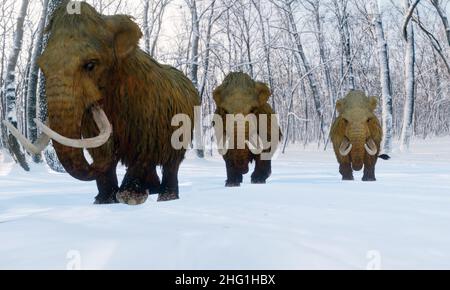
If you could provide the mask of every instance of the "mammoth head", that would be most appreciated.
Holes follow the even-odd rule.
[[[87,108],[102,98],[102,91],[108,84],[108,72],[114,67],[120,67],[120,63],[124,61],[133,54],[138,47],[138,43],[143,34],[138,26],[130,17],[123,15],[105,16],[100,14],[91,6],[83,2],[79,14],[69,14],[66,7],[68,1],[64,1],[58,8],[53,15],[47,30],[50,36],[48,44],[38,62],[47,80],[47,89],[49,105],[51,107],[54,100],[60,103],[61,98],[72,99],[79,106],[78,110]],[[69,89],[70,93],[62,95],[53,91],[54,87]]]
[[[106,16],[100,14],[91,6],[85,3],[81,3],[81,13],[71,14],[67,9],[69,1],[65,0],[55,11],[47,29],[49,36],[48,44],[38,63],[45,76],[49,118],[47,126],[41,123],[37,124],[45,136],[39,140],[38,144],[32,144],[15,132],[18,137],[29,151],[36,153],[44,148],[49,139],[53,139],[55,149],[62,164],[71,175],[82,180],[90,180],[95,179],[98,173],[94,167],[88,164],[84,157],[83,148],[98,148],[107,142],[112,132],[111,124],[101,107],[102,101],[109,94],[114,91],[112,85],[117,86],[117,82],[111,79],[111,75],[117,75],[123,63],[129,60],[135,53],[138,48],[138,42],[142,35],[141,31],[136,23],[129,17],[124,15]],[[82,125],[86,119],[96,122],[98,129],[88,135],[99,133],[98,137],[90,139],[85,138],[93,136],[82,136]]]
[[[213,92],[213,96],[216,103],[217,107],[229,114],[241,114],[245,115],[256,112],[258,108],[267,103],[271,95],[271,91],[266,84],[252,80],[250,76],[244,73],[237,72],[239,73],[230,73],[225,79],[221,86],[220,86]]]
[[[336,109],[339,114],[339,117],[336,122],[338,127],[341,141],[339,148],[339,154],[342,156],[351,156],[352,164],[355,170],[360,170],[363,166],[364,157],[366,153],[373,157],[379,153],[379,148],[381,140],[381,128],[378,120],[374,112],[377,106],[377,97],[367,97],[364,92],[358,91],[353,91],[347,95],[344,99],[338,101],[336,105]]]

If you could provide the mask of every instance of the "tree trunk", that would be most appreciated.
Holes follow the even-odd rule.
[[[352,54],[351,43],[351,38],[349,24],[349,16],[347,10],[348,9],[345,9],[344,20],[343,24],[344,42],[344,48],[347,67],[348,78],[348,84],[347,86],[348,90],[355,90],[356,87],[353,66]]]
[[[388,49],[388,45],[385,37],[382,20],[378,5],[378,0],[372,0],[373,14],[374,15],[373,22],[376,34],[376,40],[378,47],[378,52],[380,71],[380,77],[382,92],[382,120],[383,136],[382,147],[385,153],[390,153],[392,149],[393,127],[393,114],[392,91],[392,87],[390,69]]]
[[[38,119],[45,122],[48,117],[48,110],[46,94],[46,83],[44,75],[40,72],[38,95],[39,97],[38,102]],[[54,148],[51,146],[49,146],[44,153],[45,160],[47,164],[53,171],[58,172],[64,172],[63,168],[56,155]],[[64,0],[49,0],[46,18],[46,23],[50,23],[49,22],[52,16],[57,7],[62,4]],[[49,34],[45,34],[43,38],[42,47],[42,52],[46,47],[48,43]]]
[[[151,34],[149,22],[150,2],[150,0],[145,0],[144,3],[144,9],[143,13],[144,13],[143,21],[144,41],[144,47],[146,52],[149,53],[150,53],[150,40]]]
[[[405,62],[405,99],[403,117],[403,121],[400,147],[401,151],[407,150],[409,148],[411,139],[413,134],[414,104],[415,106],[415,39],[413,23],[410,22],[407,28]],[[409,10],[411,5],[409,0],[404,0],[406,14]]]
[[[199,61],[199,55],[200,33],[200,21],[197,8],[197,0],[193,0],[188,2],[191,14],[192,28],[191,54],[190,61],[190,73],[189,71],[190,78],[197,90],[199,89],[198,73]],[[199,100],[201,101],[200,110],[198,118],[196,118],[196,122],[201,123],[196,126],[194,141],[197,155],[200,158],[204,158],[203,139],[203,124],[202,126],[203,115],[202,108],[203,100]]]
[[[262,36],[261,34],[263,44],[263,48],[265,57],[265,62],[267,70],[267,78],[269,82],[270,89],[272,90],[272,107],[276,112],[276,98],[274,93],[275,87],[273,78],[272,65],[270,47],[270,28],[266,33],[265,25],[261,9],[261,0],[257,4],[256,0],[252,0],[253,4],[257,11],[259,18],[261,30]]]
[[[17,19],[16,28],[13,45],[13,49],[10,56],[8,61],[8,65],[6,71],[6,78],[3,90],[5,94],[7,108],[6,109],[7,118],[10,122],[17,123],[16,100],[16,85],[15,83],[16,79],[15,72],[19,56],[22,48],[24,29],[24,24],[26,15],[29,3],[29,0],[23,0],[19,15]]]
[[[437,11],[437,12],[441,19],[444,26],[444,27],[449,47],[450,45],[450,27],[447,15],[446,14],[446,13],[440,5],[439,0],[431,0],[432,3],[435,7]]]
[[[16,91],[16,68],[20,53],[22,49],[24,30],[24,24],[29,4],[29,0],[23,0],[19,15],[17,19],[15,35],[14,36],[13,49],[9,58],[6,73],[6,77],[3,90],[6,101],[6,116],[7,120],[17,127],[17,115],[16,98],[17,100]],[[2,129],[3,140],[8,142],[4,146],[8,148],[11,154],[16,161],[18,163],[27,171],[29,171],[25,156],[17,140],[12,135],[8,135],[6,129]]]
[[[325,51],[327,51],[325,41],[323,36],[324,34],[320,12],[320,1],[316,0],[313,7],[314,11],[315,22],[317,33],[317,38],[319,50],[321,65],[323,69],[325,77],[325,81],[327,89],[328,97],[332,109],[334,108],[336,100],[336,94],[335,89],[332,83],[331,72],[330,67],[328,63],[328,58]]]
[[[39,69],[37,61],[42,52],[43,40],[44,32],[46,21],[48,4],[48,0],[44,0],[42,12],[38,28],[36,35],[34,48],[31,60],[27,94],[27,124],[28,132],[27,137],[34,143],[37,139],[37,128],[34,120],[37,116],[37,90],[39,73]]]

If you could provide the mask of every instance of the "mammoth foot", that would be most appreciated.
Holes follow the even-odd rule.
[[[225,186],[228,187],[232,188],[233,187],[240,187],[241,185],[241,183],[237,182],[231,182],[227,181]]]
[[[258,178],[252,178],[251,183],[253,184],[257,184],[261,185],[266,184],[266,179]]]
[[[367,182],[375,182],[376,180],[376,178],[374,177],[368,177],[364,176],[362,180],[362,181]]]
[[[352,176],[345,176],[341,179],[344,181],[354,181],[354,177]]]
[[[103,197],[101,196],[97,196],[95,199],[94,205],[102,205],[113,204],[117,204],[118,202],[115,198],[114,196]]]
[[[116,195],[117,200],[121,203],[126,204],[131,206],[140,205],[145,203],[149,196],[150,195],[146,192],[142,193],[143,192],[136,192],[129,190],[123,190],[125,191],[118,192]]]
[[[167,193],[159,194],[158,200],[156,201],[161,202],[165,202],[169,201],[178,200],[179,198],[179,194],[176,192],[169,192]]]

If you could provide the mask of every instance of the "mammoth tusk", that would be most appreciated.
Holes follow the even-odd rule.
[[[378,153],[378,151],[377,147],[375,143],[371,138],[365,145],[364,144],[365,149],[369,155],[374,156]]]
[[[339,150],[340,155],[344,156],[344,157],[348,155],[351,151],[353,147],[353,146],[346,137],[342,143]]]
[[[48,145],[50,141],[50,138],[45,134],[41,134],[38,139],[34,144],[32,143],[15,128],[11,123],[7,121],[3,121],[3,123],[9,130],[13,136],[17,138],[17,139],[22,145],[26,151],[33,155],[37,155],[44,151],[45,149]]]
[[[88,149],[101,147],[103,145],[108,141],[112,133],[112,126],[109,121],[105,113],[102,109],[94,107],[96,108],[92,108],[92,112],[94,120],[97,126],[100,131],[100,133],[97,137],[85,139],[70,139],[59,134],[48,127],[38,120],[35,120],[38,128],[52,139],[62,145],[74,148],[83,149]]]

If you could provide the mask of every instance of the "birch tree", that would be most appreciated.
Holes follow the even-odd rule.
[[[403,3],[405,8],[405,12],[406,34],[404,34],[404,39],[406,44],[405,59],[405,97],[402,128],[400,149],[403,151],[409,148],[413,132],[413,126],[415,94],[415,55],[415,39],[413,23],[407,24],[409,18],[413,12],[414,7],[409,0],[404,0]]]
[[[39,69],[37,61],[42,52],[43,40],[44,31],[46,23],[47,12],[49,0],[44,0],[43,3],[42,10],[38,26],[38,29],[35,38],[35,42],[32,57],[31,56],[30,71],[28,81],[28,88],[26,96],[27,98],[27,126],[28,130],[27,135],[28,139],[34,143],[37,139],[37,129],[34,120],[37,116],[37,90],[39,73]]]
[[[46,93],[46,88],[45,90],[46,83],[44,75],[41,72],[39,82],[38,97],[39,95],[38,104],[38,118],[44,123],[48,117],[48,111]],[[45,161],[53,171],[60,172],[65,172],[64,168],[59,161],[55,151],[53,147],[49,146],[44,153]],[[49,0],[48,5],[46,17],[46,23],[50,23],[51,18],[54,12],[65,0]],[[42,46],[42,52],[47,46],[49,38],[49,33],[43,35]]]
[[[197,0],[185,0],[188,6],[190,11],[192,28],[192,37],[190,45],[190,49],[189,72],[189,76],[194,85],[197,90],[199,90],[199,82],[198,78],[199,64],[199,58],[200,36],[200,20],[199,13],[197,5]],[[200,116],[198,116],[197,121],[194,140],[196,149],[197,156],[200,158],[204,158],[203,139],[203,127],[201,123],[203,118],[202,105],[203,100],[199,100],[201,101],[200,112]]]
[[[254,5],[258,15],[261,32],[261,36],[263,47],[267,72],[267,78],[271,91],[272,89],[272,98],[271,96],[273,110],[276,110],[276,91],[275,93],[276,88],[274,84],[273,70],[272,67],[271,50],[271,46],[270,25],[266,30],[266,21],[268,25],[268,20],[264,21],[263,13],[261,7],[261,0],[257,1],[256,0],[252,0],[253,5]]]
[[[3,90],[6,103],[6,117],[8,121],[17,127],[17,110],[16,101],[17,97],[16,92],[16,69],[20,53],[22,49],[24,30],[24,24],[29,4],[29,0],[23,0],[17,20],[12,50],[8,62]],[[22,151],[18,141],[12,135],[8,135],[6,129],[3,129],[3,140],[8,142],[6,145],[14,159],[27,171],[30,171],[26,160],[25,155]]]
[[[390,153],[392,149],[393,121],[393,113],[392,90],[391,76],[389,60],[388,44],[386,40],[383,25],[382,18],[377,0],[371,0],[371,4],[373,13],[373,23],[375,30],[376,40],[378,48],[378,53],[380,72],[380,82],[382,90],[381,104],[382,110],[382,120],[383,136],[382,147],[385,153]]]
[[[448,44],[450,47],[450,27],[447,15],[446,14],[440,3],[442,1],[436,0],[430,0],[434,7],[435,7],[438,14],[442,21],[447,39]]]
[[[8,61],[8,65],[6,71],[6,76],[4,85],[3,89],[4,95],[6,99],[6,103],[7,109],[6,108],[7,119],[11,122],[17,124],[16,91],[16,68],[20,52],[21,52],[22,48],[24,29],[24,24],[27,11],[29,3],[29,0],[23,0],[19,15],[17,19],[16,25],[16,29],[13,44],[13,48]]]

